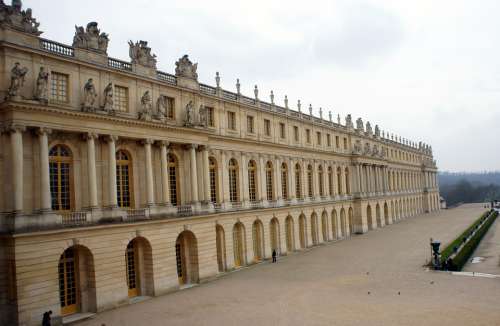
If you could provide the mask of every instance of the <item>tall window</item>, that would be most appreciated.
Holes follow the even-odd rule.
[[[344,145],[344,150],[347,150],[348,149],[348,145],[347,138],[344,137],[343,139]]]
[[[285,139],[286,137],[286,131],[285,124],[283,123],[278,124],[280,125],[280,137],[281,139]]]
[[[306,129],[306,141],[307,143],[311,143],[311,133],[310,129]]]
[[[249,192],[249,198],[250,202],[254,202],[257,201],[256,194],[256,187],[257,189],[256,182],[256,174],[257,172],[256,165],[255,161],[251,160],[248,164],[248,168]]]
[[[247,116],[247,131],[248,133],[252,133],[252,135],[255,131],[254,130],[254,117],[252,116]]]
[[[114,87],[113,102],[114,109],[117,111],[123,112],[127,112],[128,110],[128,88],[115,85]]]
[[[168,169],[169,177],[170,197],[170,201],[173,206],[177,206],[180,202],[179,190],[178,185],[179,180],[178,175],[178,165],[176,157],[172,154],[168,154]]]
[[[214,109],[213,107],[206,107],[207,119],[207,124],[209,127],[213,127],[215,126]]]
[[[234,203],[239,201],[238,194],[238,165],[235,159],[231,159],[229,162],[229,190],[230,202]]]
[[[78,266],[76,261],[75,248],[67,248],[61,256],[58,264],[59,284],[59,293],[61,308],[61,313],[64,315],[76,312],[79,300],[78,289],[77,270]]]
[[[273,167],[271,162],[269,160],[266,164],[266,171],[265,169],[266,175],[266,188],[267,200],[273,200]]]
[[[70,151],[67,147],[60,145],[55,145],[49,152],[49,162],[50,184],[51,198],[52,204],[52,209],[56,211],[68,211],[72,209],[72,200],[71,196],[72,186],[71,178],[72,168],[72,155]]]
[[[271,125],[270,120],[266,119],[264,119],[264,132],[266,136],[271,136]]]
[[[229,111],[227,112],[228,124],[228,129],[232,130],[236,130],[236,116],[235,112]]]
[[[333,174],[332,167],[328,167],[328,185],[329,195],[332,196],[334,195],[333,182]]]
[[[122,150],[118,150],[116,154],[116,172],[117,194],[117,202],[119,207],[128,208],[133,206],[131,199],[131,185],[132,167],[132,163],[129,154]]]
[[[299,140],[299,128],[298,126],[294,126],[294,138],[295,142],[298,142]]]
[[[343,194],[342,187],[342,182],[341,169],[339,166],[337,169],[337,184],[338,194]]]
[[[322,145],[322,137],[321,132],[317,132],[316,134],[317,138],[317,145]]]
[[[331,147],[331,135],[329,134],[326,135],[327,142],[327,146],[330,147]]]
[[[297,163],[295,166],[295,190],[296,198],[302,198],[302,185],[301,168],[299,164]]]
[[[69,79],[68,75],[55,72],[51,72],[51,100],[57,102],[61,102],[66,103],[69,101],[68,94],[68,79]]]
[[[322,166],[319,166],[318,171],[318,178],[319,194],[322,198],[324,195],[324,189],[323,191],[324,184],[323,180],[324,173],[323,175],[323,170]]]
[[[344,171],[345,177],[345,193],[349,195],[351,192],[351,186],[349,180],[349,168],[346,167]]]
[[[309,198],[313,198],[313,169],[311,165],[308,165],[307,171],[308,187],[308,196]]]
[[[175,102],[174,98],[170,97],[166,97],[166,113],[167,118],[172,120],[175,119]]]
[[[210,201],[213,203],[217,203],[217,166],[216,162],[214,158],[210,157],[209,160],[209,172],[210,192]]]
[[[339,136],[335,136],[336,148],[339,149],[340,147],[340,138]]]
[[[288,171],[286,163],[282,163],[281,168],[281,184],[282,198],[286,200],[287,198],[288,200]]]

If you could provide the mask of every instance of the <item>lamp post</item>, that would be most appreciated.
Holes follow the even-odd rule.
[[[431,239],[430,245],[431,245],[433,257],[434,257],[433,262],[433,266],[435,270],[439,270],[441,268],[440,259],[440,254],[439,250],[440,246],[441,243],[438,241],[434,241]]]

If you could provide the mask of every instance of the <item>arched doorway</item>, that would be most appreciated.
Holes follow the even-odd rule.
[[[199,283],[198,256],[197,240],[194,234],[190,231],[186,230],[186,231],[181,232],[177,238],[175,246],[176,256],[177,273],[180,285],[190,284]]]
[[[93,256],[89,249],[81,245],[78,245],[67,248],[60,257],[58,266],[59,286],[59,295],[61,310],[63,316],[79,312],[96,312],[96,306],[95,270],[94,265]]]
[[[226,271],[227,266],[226,259],[226,250],[225,233],[223,227],[217,223],[216,228],[216,246],[217,254],[218,272],[222,272]]]
[[[311,218],[311,234],[313,246],[318,244],[318,232],[317,217],[316,213],[312,213]]]
[[[333,239],[338,239],[338,232],[337,211],[334,209],[333,208],[331,217],[332,233]]]
[[[279,223],[278,219],[275,217],[271,220],[270,225],[270,230],[271,252],[276,249],[276,253],[279,254],[281,253],[280,246],[280,238]]]
[[[152,250],[149,241],[141,237],[137,237],[129,242],[125,252],[126,274],[126,278],[128,290],[128,297],[134,297],[140,295],[152,296],[154,294],[153,277],[153,273]]]
[[[389,213],[388,204],[386,203],[384,203],[384,214],[385,224],[388,225],[389,223]]]
[[[327,242],[329,240],[328,233],[328,217],[326,212],[325,210],[322,214],[322,236],[323,242]]]
[[[254,262],[258,262],[262,260],[264,256],[264,234],[262,222],[259,220],[255,220],[252,226],[253,245],[254,257]]]
[[[349,207],[348,212],[348,225],[349,229],[347,233],[348,233],[349,237],[353,232],[354,228],[353,223],[353,211],[352,207]]]
[[[307,240],[306,223],[306,219],[304,215],[302,213],[299,217],[299,235],[300,245],[301,249],[302,249],[306,248],[307,244]]]
[[[343,207],[340,212],[340,216],[341,232],[342,238],[345,238],[347,234],[346,221],[346,217],[345,210]]]
[[[287,252],[292,252],[294,249],[294,222],[292,217],[288,215],[285,221],[286,233],[286,240]]]
[[[382,227],[382,223],[380,207],[378,203],[376,205],[376,217],[377,227],[381,228]]]
[[[234,261],[235,267],[239,267],[244,266],[246,261],[245,254],[245,232],[243,224],[239,222],[234,225],[233,230],[233,241]]]
[[[372,212],[371,207],[369,204],[367,207],[367,220],[368,228],[369,230],[373,230],[373,229]]]

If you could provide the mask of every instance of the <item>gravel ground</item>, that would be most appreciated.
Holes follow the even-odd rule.
[[[406,219],[396,224],[342,241],[321,246],[280,259],[277,264],[265,263],[226,275],[213,282],[117,309],[101,313],[79,325],[113,326],[140,325],[322,325],[420,325],[500,325],[500,280],[483,278],[452,275],[448,273],[426,271],[423,265],[430,257],[429,238],[433,237],[445,243],[451,240],[476,219],[483,211],[482,205],[466,205],[453,209]]]

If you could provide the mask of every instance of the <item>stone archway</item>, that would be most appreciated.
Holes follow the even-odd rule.
[[[389,217],[389,213],[388,204],[386,203],[384,203],[384,216],[385,224],[388,225],[390,224]]]
[[[311,231],[312,243],[313,245],[317,245],[318,243],[318,226],[317,217],[316,213],[312,213],[311,218]]]
[[[377,227],[380,228],[382,227],[382,220],[380,206],[377,202],[376,207],[376,217]]]
[[[338,220],[336,209],[333,209],[331,214],[331,218],[332,234],[334,240],[338,239],[338,223],[337,218]]]
[[[252,233],[254,257],[254,261],[257,262],[262,261],[265,255],[264,252],[264,231],[263,226],[261,221],[257,219],[252,225]]]
[[[217,256],[218,270],[219,272],[223,272],[227,270],[226,250],[225,233],[224,229],[221,225],[217,224],[216,227],[216,244]]]
[[[345,210],[343,207],[340,212],[340,218],[341,230],[342,238],[345,238],[347,235],[346,215]]]
[[[328,215],[325,210],[322,214],[322,223],[321,221],[322,229],[322,238],[323,242],[325,242],[329,241],[328,230]]]
[[[198,250],[197,245],[197,240],[195,236],[191,231],[186,230],[181,232],[177,238],[175,245],[177,273],[180,286],[181,285],[194,284],[199,282]]]
[[[129,242],[125,252],[126,278],[128,290],[128,297],[143,296],[154,296],[154,285],[152,251],[151,245],[148,240],[142,237],[136,237]]]
[[[366,211],[367,218],[368,230],[373,230],[373,225],[372,214],[372,210],[370,205],[368,205]]]
[[[280,237],[280,232],[279,223],[278,219],[275,217],[271,219],[270,226],[270,236],[271,254],[273,250],[277,250],[276,251],[277,254],[281,254]]]
[[[234,263],[235,267],[240,267],[246,265],[245,234],[245,229],[242,223],[239,222],[234,225],[233,230],[233,245],[234,259]]]
[[[300,247],[301,249],[305,249],[307,246],[307,240],[306,223],[306,219],[304,215],[302,213],[299,217],[299,237]]]
[[[286,246],[287,252],[291,252],[293,251],[295,247],[294,234],[294,222],[292,216],[287,216],[286,221],[285,219],[286,235]]]

